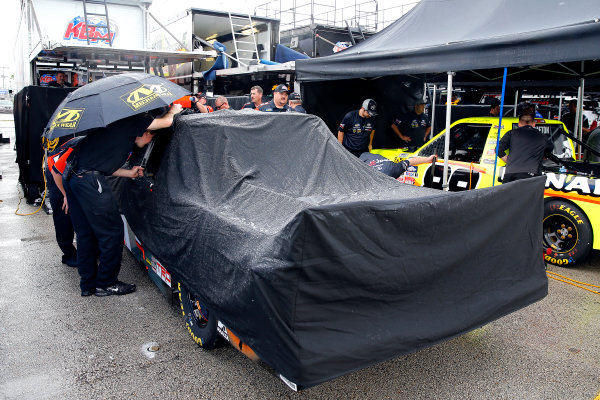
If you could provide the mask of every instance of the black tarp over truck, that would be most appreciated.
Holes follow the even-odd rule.
[[[344,150],[319,117],[295,113],[277,114],[227,110],[215,113],[180,116],[175,120],[173,138],[159,137],[147,169],[155,182],[152,192],[130,180],[118,181],[117,195],[126,219],[138,239],[183,286],[209,308],[211,317],[218,319],[278,373],[302,389],[364,367],[457,336],[543,298],[547,292],[547,281],[538,242],[541,232],[543,178],[487,189],[455,193],[405,185],[368,167]]]

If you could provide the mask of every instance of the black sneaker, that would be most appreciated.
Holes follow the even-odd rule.
[[[100,297],[114,295],[125,295],[133,292],[137,289],[135,284],[130,284],[119,281],[115,284],[105,288],[96,288],[95,295]]]
[[[85,297],[93,295],[95,293],[95,289],[82,289],[81,294],[82,297]]]

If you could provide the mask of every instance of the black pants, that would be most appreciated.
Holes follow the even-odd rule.
[[[99,173],[87,173],[80,175],[73,175],[69,180],[63,179],[69,205],[69,210],[76,234],[78,247],[77,258],[78,269],[81,279],[80,286],[82,290],[91,290],[95,288],[105,288],[116,283],[120,269],[123,245],[124,229],[116,201],[103,175]],[[99,253],[99,264],[96,260]]]
[[[518,180],[530,178],[536,176],[540,176],[540,174],[537,174],[524,172],[522,173],[512,173],[504,174],[503,178],[502,183],[507,183]]]
[[[52,175],[46,167],[45,173],[47,183],[48,195],[53,212],[52,216],[54,225],[56,239],[59,247],[63,253],[63,261],[66,259],[74,259],[76,256],[76,249],[73,244],[74,236],[74,229],[71,220],[70,215],[65,213],[62,209],[63,203],[63,195],[57,187]]]

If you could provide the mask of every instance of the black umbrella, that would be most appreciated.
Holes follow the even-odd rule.
[[[42,135],[50,140],[66,135],[73,135],[91,129],[105,127],[111,123],[134,115],[167,106],[176,100],[191,93],[189,91],[161,77],[142,73],[126,73],[101,79],[86,85],[70,93],[57,108]]]

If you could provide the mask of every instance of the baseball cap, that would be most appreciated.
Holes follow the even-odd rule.
[[[296,92],[293,92],[289,94],[289,100],[301,100],[300,94]]]
[[[204,93],[200,92],[199,91],[196,95],[197,98],[206,98],[206,95]]]
[[[377,106],[376,102],[372,99],[365,99],[362,104],[362,108],[364,108],[370,116],[376,116],[378,115],[377,110]]]
[[[289,88],[284,84],[278,84],[273,91],[274,92],[288,92],[289,94]]]

